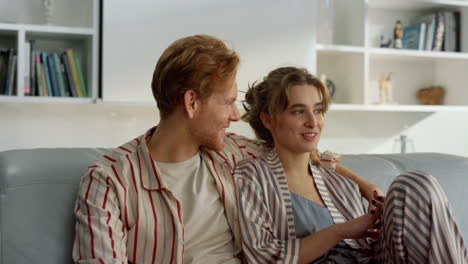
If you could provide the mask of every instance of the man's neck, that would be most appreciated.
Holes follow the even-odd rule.
[[[170,118],[162,121],[159,124],[151,137],[147,139],[146,143],[149,151],[152,157],[155,161],[169,163],[175,163],[185,161],[192,157],[198,152],[200,147],[199,144],[195,143],[193,139],[189,137],[189,133],[187,133],[187,129],[182,122],[175,120],[178,118]]]

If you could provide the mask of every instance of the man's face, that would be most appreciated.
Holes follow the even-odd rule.
[[[199,109],[197,110],[192,123],[192,134],[200,145],[216,151],[221,151],[224,147],[225,129],[229,127],[231,121],[238,121],[240,117],[236,104],[237,94],[237,83],[234,75],[233,76],[224,81],[220,82],[216,89],[220,92],[215,92],[207,98],[203,100],[201,100]]]

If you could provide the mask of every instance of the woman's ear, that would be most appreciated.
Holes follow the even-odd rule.
[[[184,91],[183,102],[184,109],[187,114],[189,118],[193,118],[200,104],[200,100],[198,96],[195,91],[191,90]]]
[[[260,118],[264,126],[269,130],[271,130],[272,124],[272,119],[270,115],[271,114],[268,114],[263,112],[260,114]]]

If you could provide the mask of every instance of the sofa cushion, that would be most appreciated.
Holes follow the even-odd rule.
[[[385,191],[396,176],[403,172],[413,170],[424,171],[434,176],[439,182],[448,198],[458,225],[466,239],[468,232],[468,209],[467,211],[468,193],[467,189],[468,183],[468,159],[464,157],[452,155],[436,153],[412,153],[410,154],[390,154],[374,155],[370,154],[356,155],[345,155],[341,158],[343,164],[357,173],[370,182],[375,184]]]
[[[0,255],[1,263],[12,263],[19,264],[42,263],[55,264],[72,263],[71,253],[74,234],[74,219],[73,215],[74,201],[81,176],[98,156],[108,152],[106,149],[35,149],[33,150],[17,150],[0,152]]]

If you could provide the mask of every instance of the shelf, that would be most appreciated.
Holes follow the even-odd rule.
[[[411,0],[413,1],[405,0],[368,0],[369,7],[379,9],[397,9],[401,10],[428,9],[439,8],[468,7],[468,1],[458,0]]]
[[[374,104],[370,105],[358,104],[330,104],[330,111],[369,111],[392,112],[468,112],[468,106],[459,106],[437,105],[382,105]]]
[[[365,48],[357,46],[339,45],[318,44],[317,44],[316,47],[317,52],[324,53],[363,53],[365,52]]]
[[[91,98],[86,98],[64,97],[48,97],[26,96],[2,96],[4,95],[0,96],[0,103],[3,102],[27,103],[61,103],[82,104],[86,104],[95,103],[95,100]]]
[[[46,34],[57,35],[57,34],[62,35],[69,35],[88,36],[92,36],[95,34],[95,30],[93,28],[71,27],[44,25],[17,24],[0,23],[0,30],[5,31],[18,31],[23,30],[29,33],[41,34],[42,35]]]
[[[365,53],[367,52],[374,57],[385,59],[393,59],[396,57],[401,58],[398,57],[407,57],[411,59],[415,58],[442,59],[447,59],[468,60],[468,53],[458,52],[425,51],[415,50],[400,49],[386,48],[367,48],[355,46],[339,45],[316,44],[316,49],[318,53],[325,54],[350,53]]]
[[[449,59],[464,60],[468,60],[468,53],[456,52],[451,52],[429,51],[409,50],[403,49],[381,48],[370,48],[368,50],[370,55],[380,58],[385,59],[395,59],[395,58],[399,59],[402,57],[406,57],[410,59],[416,58],[429,59]]]

